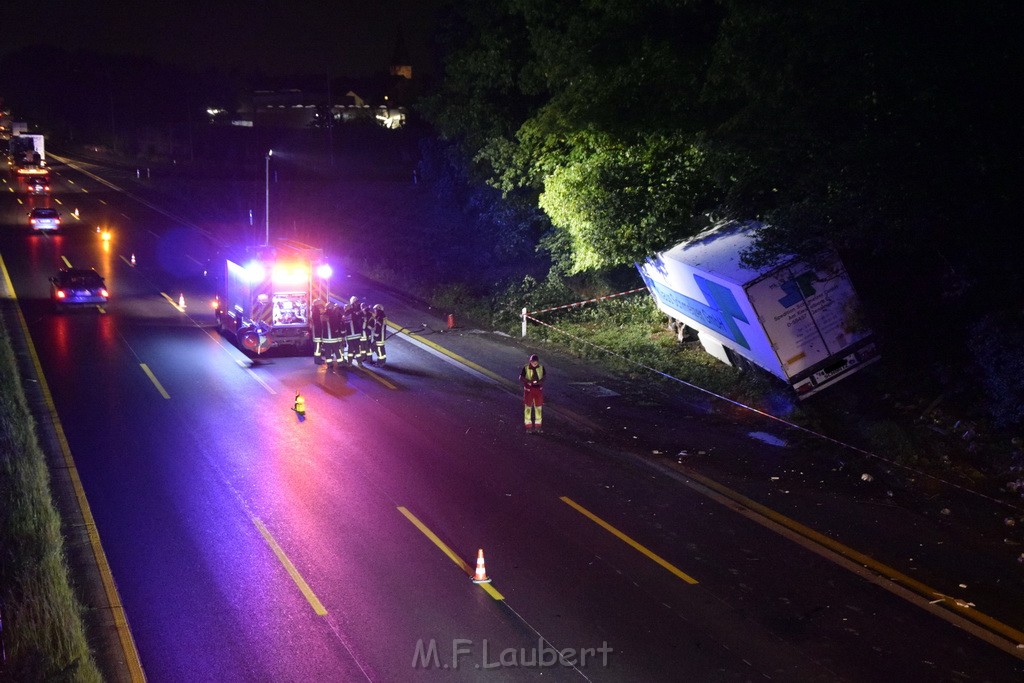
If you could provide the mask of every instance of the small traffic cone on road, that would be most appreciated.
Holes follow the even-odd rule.
[[[456,328],[456,323],[454,314],[448,314],[447,319],[447,328],[450,330]]]
[[[133,268],[136,264],[136,258],[134,253],[132,253],[130,259],[130,263]]]
[[[295,396],[294,404],[293,409],[301,419],[305,416],[305,400],[298,391]]]
[[[490,583],[491,579],[486,574],[484,556],[483,550],[479,548],[475,574],[474,573],[473,582],[478,584],[485,583]]]

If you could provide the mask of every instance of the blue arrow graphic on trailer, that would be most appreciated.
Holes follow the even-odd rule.
[[[733,294],[728,288],[694,274],[695,281],[710,304],[716,307],[721,312],[724,322],[731,334],[725,335],[746,349],[750,349],[749,344],[737,325],[736,320],[749,323]]]
[[[695,281],[707,300],[705,303],[679,293],[652,279],[640,268],[640,274],[654,296],[666,306],[678,312],[696,322],[733,341],[744,348],[750,349],[750,346],[735,321],[749,322],[732,293],[728,288],[695,275]]]

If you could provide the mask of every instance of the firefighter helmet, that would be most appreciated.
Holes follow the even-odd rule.
[[[350,304],[354,304],[358,301],[358,297],[354,295],[352,297],[351,295],[349,302]]]
[[[373,306],[373,309],[377,311],[383,311],[383,307],[382,305],[378,303]]]

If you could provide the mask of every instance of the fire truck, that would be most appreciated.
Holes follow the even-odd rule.
[[[232,336],[243,351],[257,356],[273,348],[288,348],[300,352],[312,352],[312,335],[311,318],[312,304],[318,299],[328,303],[331,270],[321,249],[290,240],[279,240],[272,245],[249,247],[238,259],[226,258],[223,292],[213,301],[218,331]]]

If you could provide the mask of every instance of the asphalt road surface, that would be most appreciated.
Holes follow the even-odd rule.
[[[400,334],[389,339],[387,367],[347,368],[332,373],[303,356],[272,356],[253,362],[213,329],[211,267],[218,255],[210,227],[187,220],[188,206],[160,205],[129,189],[131,179],[93,168],[113,186],[56,163],[52,196],[30,198],[12,177],[0,187],[0,250],[74,458],[149,681],[468,680],[741,681],[1020,680],[1021,660],[676,480],[602,447],[602,435],[566,420],[546,435],[523,435],[519,397],[491,379]],[[96,268],[106,279],[112,297],[105,308],[55,313],[46,278],[67,264]],[[338,283],[337,293],[385,303],[391,319],[409,325],[418,313],[387,293],[353,281]],[[31,205],[53,205],[65,215],[59,234],[32,234],[23,215]],[[484,550],[490,585],[472,583],[479,548]],[[292,411],[296,391],[308,402],[305,420]],[[113,230],[107,243],[95,228]]]

